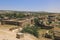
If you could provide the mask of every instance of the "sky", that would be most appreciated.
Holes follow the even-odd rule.
[[[40,11],[53,12],[60,12],[60,0],[0,0],[0,10],[11,10],[24,11]]]

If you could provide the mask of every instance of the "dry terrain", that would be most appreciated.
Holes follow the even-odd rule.
[[[37,39],[33,36],[29,34],[24,34],[24,37],[20,39],[17,39],[16,36],[16,32],[9,31],[10,28],[15,27],[17,26],[11,25],[0,25],[0,40],[33,40]]]
[[[9,29],[13,27],[17,27],[18,26],[10,25],[0,25],[0,40],[37,40],[35,37],[29,34],[25,34],[23,38],[19,39],[16,38],[16,32],[9,31]],[[47,31],[44,29],[40,29],[39,32],[40,35],[38,36],[40,36],[38,40],[52,40],[47,38],[42,37],[41,33],[42,34],[43,34]],[[55,27],[54,29],[59,30],[60,30],[60,28]]]
[[[0,25],[0,40],[17,40],[16,37],[16,33],[9,31],[9,27],[10,28],[15,26],[7,25]]]

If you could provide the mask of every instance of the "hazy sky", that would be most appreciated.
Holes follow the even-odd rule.
[[[60,12],[60,0],[0,0],[0,10],[13,10],[26,11],[42,11],[55,12]]]

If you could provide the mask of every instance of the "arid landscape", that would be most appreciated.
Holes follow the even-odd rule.
[[[8,11],[4,11],[0,13],[0,40],[60,40],[60,21],[59,23],[60,19],[59,16],[60,18],[60,14],[58,13],[51,13],[43,12],[45,13],[41,12],[42,13],[38,12],[22,12],[18,11],[20,12],[14,11],[10,11],[6,12]],[[5,12],[5,13],[4,14],[4,12]],[[12,14],[11,15],[11,13],[12,13]]]
[[[60,0],[0,0],[0,40],[60,40]]]

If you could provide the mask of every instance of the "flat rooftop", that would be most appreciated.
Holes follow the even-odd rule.
[[[27,19],[10,19],[8,20],[2,20],[4,21],[8,21],[19,22],[23,22]]]

